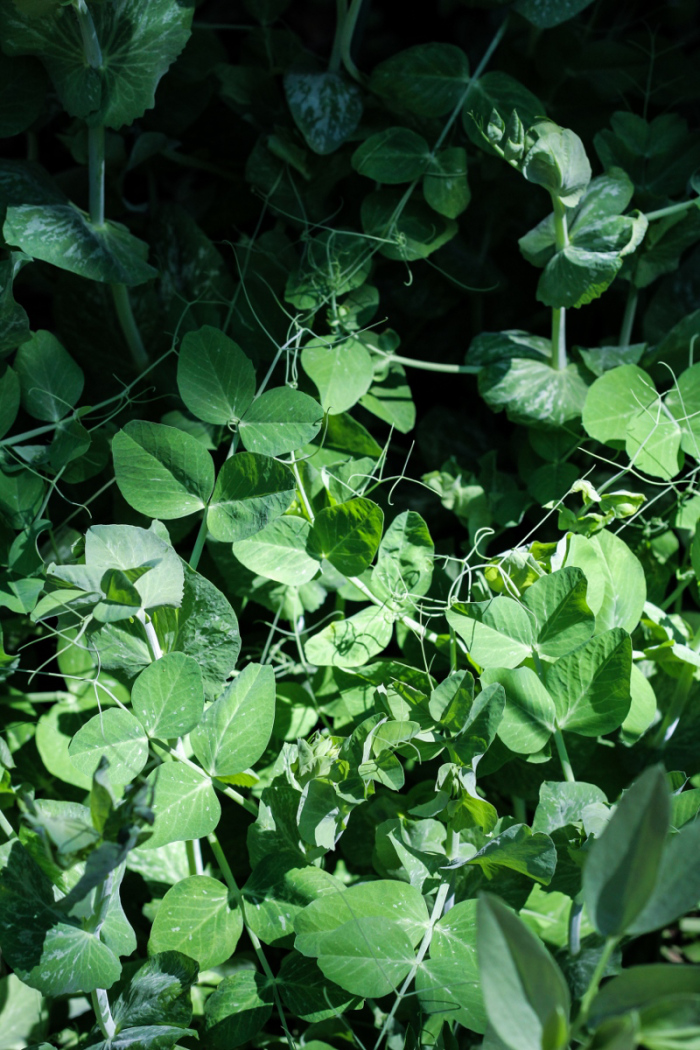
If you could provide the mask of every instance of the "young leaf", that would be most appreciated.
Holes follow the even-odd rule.
[[[355,498],[321,511],[316,517],[308,539],[308,552],[318,560],[325,558],[344,576],[358,576],[370,565],[379,546],[383,523],[383,512],[373,501],[363,498]]]
[[[395,518],[386,531],[379,546],[376,565],[372,574],[372,581],[397,600],[424,595],[428,590],[432,581],[434,558],[434,544],[424,519],[416,511],[404,511]]]
[[[541,1050],[546,1046],[554,1050],[562,1050],[567,1045],[570,1004],[569,991],[562,973],[538,937],[528,929],[518,917],[497,898],[489,894],[481,894],[477,907],[477,945],[483,992],[488,1021],[504,1044],[512,1050]]]
[[[207,1045],[213,1050],[231,1050],[250,1041],[268,1021],[273,1009],[273,992],[269,979],[250,969],[243,969],[223,979],[214,992],[207,998],[205,1006],[205,1034]]]
[[[154,518],[169,519],[182,517],[205,507],[214,487],[214,466],[210,455],[195,438],[178,429],[144,421],[133,421],[115,435],[112,446],[117,484],[126,501],[139,512]]]
[[[543,576],[523,592],[522,603],[535,619],[535,644],[540,654],[552,658],[564,656],[580,646],[589,639],[594,630],[595,618],[586,601],[587,582],[584,573],[579,569],[561,569]]]
[[[148,947],[149,954],[174,950],[181,951],[196,961],[202,970],[225,963],[233,953],[243,929],[240,909],[231,910],[229,903],[229,892],[223,884],[206,875],[194,875],[179,882],[170,888],[161,902],[152,927]]]
[[[363,110],[362,97],[357,85],[332,72],[318,73],[289,72],[284,79],[284,87],[287,100],[293,119],[311,149],[318,154],[325,155],[333,152],[348,139],[359,123]]]
[[[20,382],[22,406],[29,414],[40,420],[58,422],[73,408],[81,396],[84,385],[84,376],[82,371],[55,337],[47,331],[34,332],[28,341],[22,344],[15,359],[14,368]]]
[[[153,793],[152,808],[156,816],[152,835],[142,844],[141,849],[152,850],[169,843],[204,837],[216,828],[221,816],[221,808],[215,791],[207,775],[173,760],[160,765],[149,774],[146,784]]]
[[[417,45],[392,56],[375,67],[370,79],[370,89],[393,105],[403,107],[421,116],[439,117],[450,114],[464,94],[469,82],[469,66],[467,57],[462,49],[452,44],[432,42]]]
[[[531,653],[534,640],[532,618],[520,604],[505,596],[499,596],[487,602],[457,603],[446,612],[448,623],[465,642],[473,661],[482,667],[516,668]]]
[[[527,180],[544,187],[553,195],[559,198],[566,207],[578,204],[591,180],[592,171],[581,138],[570,130],[562,128],[550,121],[540,121],[528,129],[528,136],[535,137],[535,142],[528,150],[522,162],[522,172]]]
[[[630,679],[632,664],[632,648],[629,636],[620,627],[596,636],[578,649],[546,668],[544,682],[554,701],[558,727],[587,736],[601,736],[613,731],[621,725],[629,711],[631,702]]]
[[[243,772],[260,758],[269,741],[274,721],[275,701],[274,673],[269,665],[249,664],[228,687],[221,698],[207,708],[199,725],[191,734],[191,741],[195,754],[207,771],[213,776],[229,776]]]
[[[605,936],[621,936],[642,911],[654,891],[670,821],[670,801],[665,775],[659,766],[648,769],[637,779],[623,796],[601,837],[595,840],[588,854],[583,875],[583,892],[587,911],[597,930]]]
[[[408,128],[392,127],[372,135],[359,146],[353,155],[352,162],[354,169],[359,173],[377,182],[385,184],[398,184],[415,180],[425,173],[430,161],[430,150],[424,138]]]
[[[248,451],[269,456],[277,456],[298,449],[312,441],[320,429],[323,413],[318,403],[308,395],[288,387],[277,387],[264,393],[252,403],[239,423],[239,430],[242,443]]]
[[[507,700],[505,712],[498,730],[498,736],[507,747],[520,754],[533,754],[546,744],[556,727],[556,708],[551,696],[536,673],[526,666],[515,670],[496,668],[487,669],[482,676],[482,684],[500,683],[505,690]]]
[[[350,410],[372,385],[374,376],[371,356],[363,344],[357,339],[352,338],[332,342],[318,337],[306,344],[301,355],[302,368],[318,388],[323,410],[334,415]]]
[[[241,452],[225,461],[218,474],[207,512],[207,523],[209,531],[214,539],[226,542],[237,542],[259,533],[268,523],[282,515],[290,507],[295,495],[295,479],[290,469],[269,456],[248,452]]]
[[[310,581],[319,572],[319,562],[307,553],[312,527],[305,519],[296,516],[286,515],[275,519],[254,535],[233,544],[233,552],[237,559],[253,573],[286,585],[298,587]]]
[[[104,755],[109,763],[110,782],[114,788],[120,788],[131,782],[142,770],[148,758],[148,743],[142,727],[134,716],[120,708],[109,708],[94,716],[76,733],[69,747],[69,754],[74,767],[86,777],[92,777]]]
[[[148,735],[164,739],[180,737],[194,729],[201,719],[204,705],[204,694],[200,666],[196,659],[178,652],[171,652],[164,655],[142,671],[132,686],[132,707]]]
[[[183,339],[178,360],[177,381],[181,397],[190,411],[198,418],[208,423],[228,425],[240,419],[252,401],[255,393],[255,371],[251,362],[236,343],[222,332],[208,325],[194,332],[188,332]]]

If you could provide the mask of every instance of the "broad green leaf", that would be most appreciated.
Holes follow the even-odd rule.
[[[570,568],[559,570],[541,577],[523,592],[522,602],[535,618],[535,645],[542,655],[552,658],[564,656],[588,640],[593,632],[595,618],[586,601],[587,582],[583,570]]]
[[[486,403],[496,411],[505,409],[509,418],[514,422],[530,426],[534,423],[561,426],[582,415],[588,390],[579,366],[574,363],[569,363],[565,369],[555,370],[550,363],[522,358],[514,358],[507,360],[499,360],[485,367],[479,374],[479,390]]]
[[[295,947],[305,955],[317,956],[321,952],[325,937],[341,926],[362,918],[383,918],[399,927],[414,948],[418,945],[426,931],[429,918],[427,908],[422,896],[416,888],[405,883],[392,880],[379,880],[354,886],[334,895],[325,895],[303,909],[293,921],[297,938]]]
[[[351,409],[370,388],[374,376],[371,357],[364,345],[358,339],[350,338],[338,341],[332,341],[322,338],[315,338],[305,345],[301,355],[302,368],[318,388],[323,410],[335,415]]]
[[[538,937],[499,899],[489,894],[480,896],[477,907],[477,941],[479,966],[488,1021],[504,1044],[512,1050],[561,1050],[568,1042],[570,995],[564,976]]]
[[[363,498],[355,498],[321,511],[316,517],[308,539],[308,552],[318,560],[325,558],[344,576],[359,576],[371,564],[381,539],[384,513],[373,501]]]
[[[683,466],[684,455],[681,449],[682,431],[678,423],[666,414],[665,407],[660,398],[654,403],[638,411],[628,424],[625,444],[626,452],[636,468],[654,477],[670,480],[676,476]]]
[[[654,384],[648,374],[635,365],[623,365],[605,373],[594,382],[588,392],[582,418],[583,425],[589,435],[599,441],[621,448],[626,438],[628,425],[641,409],[653,405],[658,397]]]
[[[194,960],[177,951],[166,951],[153,956],[136,971],[128,984],[112,1004],[113,1018],[120,1029],[132,1027],[170,1024],[182,1030],[186,1029],[192,1018],[192,1005],[191,988],[197,980],[198,969]]]
[[[183,339],[178,358],[177,381],[180,394],[187,408],[198,418],[209,423],[227,425],[238,421],[249,406],[255,394],[255,371],[251,362],[238,345],[223,332],[207,325],[194,332],[188,332]]]
[[[361,406],[402,433],[408,433],[414,428],[416,417],[416,410],[403,366],[392,361],[383,377],[376,380],[368,392],[360,400]]]
[[[545,106],[534,94],[516,80],[507,74],[499,72],[488,72],[472,83],[463,108],[462,117],[465,130],[472,142],[487,152],[494,153],[493,147],[482,135],[480,128],[486,129],[493,110],[497,111],[506,121],[514,109],[525,127],[532,125],[545,114]]]
[[[370,273],[372,262],[372,252],[364,238],[357,233],[330,228],[325,228],[307,239],[301,263],[288,275],[284,297],[300,310],[314,310],[338,297],[353,291],[359,293],[339,308],[346,325],[359,309],[362,316],[369,310],[368,321],[378,306],[378,293],[372,294],[365,285]],[[310,345],[329,345],[337,340],[316,337],[312,339]],[[355,316],[354,327],[360,327]],[[369,293],[369,301],[364,303]]]
[[[194,729],[201,719],[204,703],[204,694],[200,666],[195,658],[178,652],[165,654],[140,673],[132,687],[132,707],[148,735],[164,739],[180,737]]]
[[[665,776],[660,767],[655,766],[646,770],[624,794],[601,837],[595,840],[587,856],[583,874],[583,894],[588,914],[599,933],[608,936],[622,935],[640,914],[651,897],[656,883],[670,821],[670,802]]]
[[[482,1033],[487,1025],[476,952],[476,900],[461,901],[451,908],[435,925],[430,944],[430,958],[422,962],[416,974],[416,991],[421,1008],[428,1014],[443,1014],[475,1032]]]
[[[277,387],[265,392],[251,404],[238,426],[242,442],[247,451],[275,457],[298,449],[312,441],[321,427],[323,412],[318,403],[308,395],[288,387]]]
[[[90,992],[99,987],[108,988],[117,980],[121,972],[121,966],[117,957],[95,934],[82,929],[81,921],[66,917],[55,904],[53,885],[18,841],[14,840],[0,847],[0,929],[2,933],[3,955],[16,974],[24,983],[48,996],[58,996]]]
[[[700,423],[698,419],[698,413],[700,409],[700,364],[696,364],[682,372],[665,398],[665,404],[682,429],[681,449],[696,459],[700,459]]]
[[[0,138],[11,137],[27,130],[40,114],[44,104],[47,84],[46,76],[40,64],[33,59],[20,57],[12,58],[3,54],[0,58]]]
[[[318,965],[325,976],[352,994],[363,997],[380,997],[396,991],[412,967],[415,957],[413,946],[405,933],[395,922],[382,918],[361,916],[339,926],[329,934],[321,935]]]
[[[40,510],[44,499],[45,483],[39,475],[21,467],[10,472],[0,471],[0,514],[12,529],[21,530],[30,526]]]
[[[0,377],[0,436],[4,437],[12,426],[17,416],[20,405],[20,382],[16,373],[11,367],[5,364],[2,368],[2,373]]]
[[[399,600],[424,595],[428,590],[432,581],[434,558],[434,545],[427,526],[421,515],[414,511],[404,511],[395,518],[385,532],[380,544],[375,567],[372,574],[372,582],[387,591],[389,595]]]
[[[0,1030],[7,1050],[20,1050],[35,1040],[48,1034],[48,1021],[47,1010],[41,993],[25,984],[13,973],[0,979]]]
[[[370,606],[348,618],[335,621],[307,640],[304,647],[307,660],[317,666],[360,667],[379,654],[390,642],[393,629],[393,621],[388,611],[381,607]]]
[[[597,133],[594,140],[596,150],[605,168],[617,165],[627,172],[645,201],[650,202],[684,193],[689,179],[700,163],[700,142],[695,134],[689,131],[687,121],[676,112],[664,112],[650,121],[628,110],[614,112],[610,119],[611,130],[605,129]],[[683,217],[683,224],[688,222],[687,212]]]
[[[23,408],[36,419],[57,423],[72,409],[82,394],[84,383],[83,373],[54,335],[46,331],[37,331],[30,340],[22,344],[15,359],[14,368],[19,378]]]
[[[629,635],[619,627],[596,636],[578,649],[545,668],[544,682],[556,708],[556,718],[559,728],[592,737],[601,736],[614,731],[622,724],[630,709],[630,678],[632,663],[632,648]]]
[[[271,666],[250,663],[227,688],[222,697],[207,708],[199,725],[192,733],[190,738],[195,754],[207,771],[213,776],[229,776],[243,772],[260,758],[269,741],[274,721],[275,703],[274,675]]]
[[[5,259],[0,260],[0,354],[7,354],[31,337],[29,321],[26,311],[15,300],[13,292],[13,281],[17,274],[25,263],[29,261],[23,253],[9,251]]]
[[[257,534],[271,521],[283,514],[290,507],[295,495],[295,481],[291,470],[271,457],[250,452],[241,452],[226,460],[218,474],[207,512],[207,523],[209,531],[214,539],[227,542],[236,542]]]
[[[284,1004],[294,1016],[310,1023],[314,1023],[333,1018],[357,1004],[357,999],[342,990],[324,977],[314,959],[305,957],[295,952],[289,952],[283,958],[277,978],[281,996]]]
[[[189,37],[193,7],[173,0],[124,0],[118,6],[110,3],[97,4],[90,8],[102,53],[102,62],[98,70],[86,61],[79,22],[74,12],[58,6],[36,18],[13,0],[3,0],[0,4],[0,27],[8,54],[34,54],[40,57],[51,77],[64,107],[72,116],[87,119],[89,123],[115,128],[130,124],[155,104],[155,90],[162,76],[184,47]]]
[[[215,791],[207,775],[178,762],[174,761],[161,764],[149,774],[146,783],[153,791],[152,808],[156,816],[152,835],[140,848],[145,850],[154,849],[167,843],[204,837],[216,828],[221,815],[221,808]]]
[[[178,429],[144,421],[132,421],[115,435],[112,446],[117,484],[126,501],[140,513],[165,520],[182,517],[205,507],[214,487],[214,466],[210,455],[195,438]]]
[[[311,72],[289,72],[284,79],[284,87],[287,100],[293,119],[310,148],[317,154],[326,155],[335,151],[351,136],[360,121],[363,110],[362,96],[358,86],[334,72],[315,73]]]
[[[594,0],[516,0],[515,9],[536,27],[540,29],[551,28],[573,18],[590,5]]]
[[[135,569],[145,568],[149,569],[135,579],[134,586],[141,598],[143,609],[152,609],[157,606],[180,606],[182,602],[184,574],[182,563],[174,549],[153,531],[127,525],[97,525],[89,529],[85,538],[86,567],[101,580],[108,569],[118,569],[128,572]],[[51,566],[51,574],[65,579],[65,567]]]
[[[670,996],[700,995],[700,970],[697,966],[660,964],[660,963],[635,966],[625,969],[602,987],[592,1002],[589,1016],[591,1025],[596,1027],[606,1019],[628,1013]]]
[[[160,904],[151,931],[148,946],[149,953],[173,950],[182,952],[194,959],[202,970],[225,963],[233,953],[243,930],[243,922],[240,909],[231,909],[229,905],[229,891],[222,883],[206,875],[195,875],[184,879],[168,890]]]
[[[213,700],[220,696],[225,684],[234,671],[241,645],[241,641],[237,618],[231,605],[223,593],[205,577],[184,565],[185,579],[182,606],[178,615],[178,628],[174,648],[195,658],[200,665],[206,700]]]
[[[382,240],[381,254],[389,258],[408,262],[427,257],[454,237],[457,232],[457,224],[452,220],[438,216],[428,205],[413,197],[401,208],[401,190],[380,189],[368,194],[363,200],[361,208],[362,228],[367,235]]]
[[[141,284],[157,276],[157,271],[147,263],[148,245],[131,234],[125,226],[109,221],[98,227],[92,224],[87,216],[73,204],[67,201],[59,204],[22,204],[8,206],[3,229],[3,237],[7,243],[17,247],[30,256],[91,280],[133,286]]]
[[[653,686],[637,665],[633,663],[631,671],[630,684],[630,691],[631,701],[630,708],[621,726],[623,740],[627,743],[635,743],[646,731],[654,721],[657,713],[657,699]]]
[[[267,978],[250,969],[242,969],[224,978],[213,993],[206,1000],[204,1014],[204,1029],[207,1046],[214,1050],[231,1050],[250,1041],[266,1023],[272,1014],[274,1000],[272,986]]]
[[[527,151],[521,165],[522,172],[527,180],[543,187],[568,207],[578,204],[591,180],[592,170],[581,139],[572,131],[545,120],[537,123],[528,129],[528,139],[534,138],[535,142]]]
[[[669,926],[681,916],[694,908],[700,898],[700,873],[697,861],[700,838],[700,821],[694,820],[669,839],[665,846],[653,892],[643,908],[627,929],[634,936]]]
[[[640,620],[646,599],[646,582],[642,565],[621,537],[607,530],[601,530],[589,539],[576,534],[570,538],[565,564],[581,567],[588,581],[587,601],[596,617],[596,632],[601,633],[616,627],[621,627],[630,634],[635,630]]]
[[[482,674],[482,684],[500,683],[505,690],[507,702],[505,712],[498,730],[498,736],[507,747],[519,754],[533,754],[543,748],[556,728],[556,708],[552,698],[536,673],[528,667],[515,669],[491,668]]]
[[[278,851],[267,856],[256,866],[241,891],[246,904],[246,916],[248,924],[255,934],[266,944],[284,943],[294,935],[294,920],[301,910],[317,898],[342,891],[342,884],[332,876],[314,865],[300,866],[298,856],[292,852]]]
[[[456,603],[446,612],[448,623],[465,642],[472,660],[482,668],[515,668],[527,657],[531,655],[534,639],[532,617],[522,605],[507,596],[498,596],[488,601],[464,604]]]
[[[588,303],[601,296],[610,285],[621,268],[622,261],[617,253],[592,251],[571,244],[559,251],[547,265],[538,283],[537,290],[537,298],[547,306],[554,308],[577,308]]]
[[[452,44],[433,42],[417,45],[392,56],[375,67],[370,79],[370,89],[392,105],[407,109],[421,116],[440,117],[449,114],[462,98],[469,83],[469,65],[467,57],[462,49]]]
[[[148,758],[148,742],[142,727],[135,717],[121,708],[109,708],[92,717],[75,735],[69,747],[69,754],[74,767],[86,777],[92,777],[103,756],[109,761],[109,782],[117,789],[128,784],[141,772]]]
[[[530,828],[522,824],[517,824],[508,828],[483,846],[467,863],[480,866],[489,879],[496,877],[504,867],[521,873],[546,885],[550,882],[554,874],[557,862],[557,853],[552,839],[546,834],[531,832]]]
[[[423,194],[426,201],[436,212],[450,219],[456,219],[467,207],[472,196],[467,181],[467,152],[461,147],[451,147],[440,152],[432,160],[423,180]]]
[[[233,544],[233,552],[237,559],[253,573],[289,586],[300,586],[310,581],[319,572],[319,562],[307,553],[312,527],[304,518],[287,515],[276,518],[254,535]]]
[[[594,803],[606,803],[607,799],[603,791],[595,785],[582,782],[544,782],[540,787],[539,800],[532,826],[533,832],[542,832],[548,834],[569,824],[581,821],[583,808]]]
[[[430,161],[430,148],[423,137],[410,129],[401,127],[390,127],[367,138],[355,151],[352,158],[352,165],[357,172],[377,182],[385,184],[397,184],[413,181],[425,173]]]

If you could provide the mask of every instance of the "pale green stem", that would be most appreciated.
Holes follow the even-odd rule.
[[[575,778],[562,732],[558,727],[553,734],[555,743],[566,782],[575,783]]]
[[[700,196],[693,199],[663,208],[646,214],[645,216],[648,222],[650,222],[673,215],[681,213],[693,207],[700,207]]]
[[[352,44],[357,22],[362,5],[364,0],[352,0],[347,14],[343,21],[340,42],[342,62],[350,76],[359,83],[362,83],[362,77],[351,56]]]
[[[347,14],[347,4],[346,0],[336,0],[336,27],[333,45],[328,67],[329,73],[339,73],[341,65],[343,31]]]
[[[241,892],[216,835],[213,831],[208,836],[208,840],[227,886],[238,904],[245,927],[254,950],[263,971],[271,983],[273,995],[282,1026],[285,1033],[290,1050],[294,1050],[295,1044],[287,1024],[285,1013],[278,991],[278,985],[264,953],[261,942],[247,921],[245,900]]]
[[[85,57],[88,65],[95,69],[102,68],[103,58],[100,44],[92,17],[85,0],[78,0],[74,9],[78,19]]]
[[[459,850],[460,834],[448,823],[446,830],[445,852],[448,859],[453,859]]]
[[[9,840],[18,837],[12,826],[5,816],[3,811],[0,808],[0,828]]]
[[[445,902],[449,889],[449,882],[441,883],[438,890],[428,926],[411,969],[396,996],[392,1008],[385,1021],[374,1046],[374,1050],[379,1050],[382,1041],[392,1022],[397,1010],[413,980],[430,946],[435,925],[442,915]]]
[[[116,1026],[111,1012],[107,990],[99,987],[91,993],[91,998],[98,1025],[107,1040],[111,1040],[116,1035]],[[97,919],[97,923],[93,932],[98,939],[107,914],[114,881],[114,871],[111,871],[96,891],[93,907],[93,914]]]
[[[630,284],[626,306],[621,328],[619,342],[619,347],[628,347],[631,343],[631,337],[638,304],[638,299],[639,291],[631,282]]]
[[[118,319],[131,354],[133,362],[136,368],[143,370],[149,363],[147,354],[137,325],[134,317],[127,287],[119,282],[110,286]]]
[[[554,369],[561,371],[567,367],[565,308],[552,308],[552,365]],[[557,196],[551,194],[554,214],[555,242],[557,251],[562,251],[569,245],[568,228],[565,207]]]
[[[104,226],[105,220],[105,132],[103,124],[88,127],[89,184],[89,208],[91,221],[94,226],[99,227]]]
[[[372,343],[366,342],[368,348],[379,355],[399,364],[427,371],[454,374],[478,374],[481,370],[481,366],[459,365],[433,362],[409,358],[397,354],[387,353]]]
[[[592,1002],[595,997],[611,956],[617,945],[619,939],[615,937],[608,937],[587,989],[581,1001],[581,1006],[573,1034],[580,1031],[585,1025]]]
[[[581,949],[581,942],[580,937],[583,906],[583,902],[577,898],[572,900],[569,913],[568,932],[568,940],[569,952],[571,956],[575,956],[579,954]]]
[[[207,521],[207,510],[205,507],[204,515],[202,519],[190,560],[189,564],[192,569],[196,570],[202,553],[204,548],[208,530]]]
[[[139,609],[136,615],[136,617],[143,626],[152,656],[152,661],[156,661],[164,655],[152,621],[147,615],[143,609]]]
[[[512,801],[514,818],[519,823],[523,824],[527,823],[527,816],[525,802],[521,796],[513,795],[511,801]]]
[[[186,851],[188,863],[188,870],[190,876],[203,874],[203,864],[200,843],[199,839],[185,840]]]

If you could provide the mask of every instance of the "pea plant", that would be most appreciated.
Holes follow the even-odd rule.
[[[0,0],[0,882],[0,1050],[232,1050],[237,1047],[325,1050],[566,1050],[696,1050],[700,1042],[700,864],[700,364],[693,363],[700,320],[700,70],[693,0],[651,7],[634,0],[455,0],[400,12],[367,0]]]

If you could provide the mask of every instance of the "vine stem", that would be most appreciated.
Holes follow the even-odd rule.
[[[562,371],[567,367],[566,332],[566,312],[564,308],[552,308],[552,365],[555,370]],[[552,199],[554,218],[556,251],[563,251],[569,244],[568,227],[565,207],[557,196],[552,194]]]
[[[10,823],[5,816],[3,811],[0,808],[0,827],[9,840],[17,838],[17,834]]]
[[[196,570],[204,547],[208,531],[207,520],[207,511],[205,507],[204,515],[202,519],[190,560],[189,564],[191,569]]]
[[[397,993],[391,1010],[385,1020],[374,1047],[374,1050],[379,1050],[380,1045],[393,1019],[400,1004],[415,976],[418,969],[430,946],[435,925],[442,915],[449,888],[449,882],[443,882],[438,889],[430,919],[429,924],[410,971]]]
[[[373,344],[366,342],[368,348],[391,361],[413,368],[434,372],[454,374],[478,374],[481,370],[482,366],[459,365],[433,362],[409,358],[399,355],[385,352]]]
[[[328,66],[328,72],[332,73],[336,73],[340,72],[342,52],[342,39],[344,26],[347,15],[347,5],[346,0],[336,0],[336,26],[333,44]]]
[[[98,227],[104,226],[105,220],[105,132],[103,124],[89,127],[88,132],[89,188],[89,206],[91,222]]]
[[[580,938],[583,907],[583,901],[576,898],[572,900],[569,914],[568,931],[568,938],[569,952],[571,956],[575,956],[579,954],[581,949],[581,942]]]
[[[110,285],[113,300],[119,322],[136,368],[142,371],[148,366],[149,361],[138,326],[135,319],[127,287],[123,284],[116,283]]]
[[[116,1034],[116,1026],[111,1011],[107,989],[97,988],[91,994],[93,1008],[99,1028],[107,1040],[111,1040]],[[114,871],[110,871],[96,892],[93,907],[94,914],[97,918],[97,923],[92,933],[99,938],[105,919],[114,884]]]
[[[159,659],[164,655],[152,621],[147,616],[143,609],[139,609],[136,615],[136,617],[143,626],[152,656],[152,660],[155,661]]]
[[[340,37],[340,51],[343,64],[349,75],[358,83],[362,83],[362,76],[352,58],[351,50],[358,19],[364,0],[351,0],[349,9],[343,21]]]
[[[562,731],[557,727],[553,734],[558,754],[566,782],[574,783],[575,779]]]
[[[700,196],[693,199],[650,212],[645,215],[648,222],[651,222],[663,218],[682,213],[692,207],[700,207]]]
[[[585,993],[581,1001],[581,1007],[572,1035],[573,1036],[585,1026],[590,1008],[608,964],[611,956],[618,943],[618,937],[609,937],[606,941],[602,952]]]
[[[626,306],[621,328],[619,340],[619,347],[626,347],[630,346],[631,340],[631,336],[637,309],[638,301],[639,291],[631,282],[630,284]]]
[[[227,887],[235,899],[240,909],[243,922],[256,955],[265,974],[271,983],[274,1000],[287,1041],[290,1050],[295,1050],[295,1044],[287,1024],[285,1013],[279,994],[277,982],[266,958],[261,942],[247,922],[245,901],[216,834],[212,832],[207,837]]]

